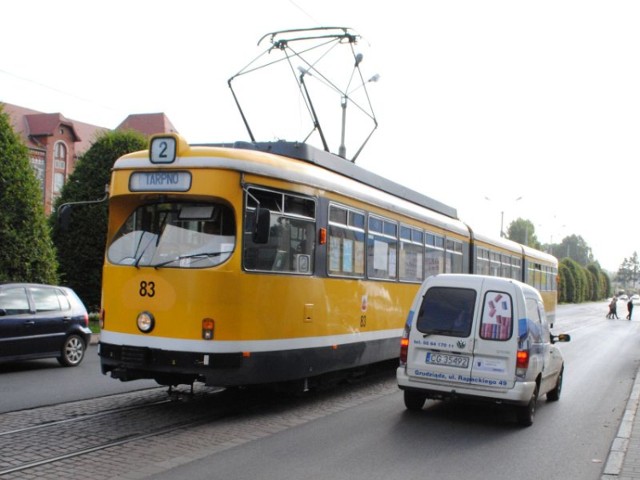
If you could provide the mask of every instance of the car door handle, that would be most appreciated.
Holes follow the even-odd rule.
[[[66,317],[62,317],[64,318],[62,319],[64,323],[69,323],[71,321],[71,317],[67,316],[64,316]]]
[[[35,325],[35,321],[31,320],[26,320],[25,322],[24,320],[24,325],[28,326],[32,326]]]

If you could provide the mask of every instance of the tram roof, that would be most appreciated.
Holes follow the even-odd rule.
[[[254,142],[239,141],[232,143],[200,144],[193,146],[211,146],[250,150],[254,150],[293,158],[310,163],[340,174],[367,185],[457,220],[458,218],[456,209],[425,195],[382,177],[336,155],[304,143],[283,141],[269,142]]]

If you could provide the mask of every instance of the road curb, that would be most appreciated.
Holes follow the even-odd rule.
[[[611,449],[600,480],[611,480],[617,478],[621,473],[624,463],[633,429],[640,400],[640,376],[637,371],[634,384],[621,422],[616,437],[612,443]]]

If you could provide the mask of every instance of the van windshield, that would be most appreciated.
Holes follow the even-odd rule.
[[[466,289],[447,287],[434,287],[427,290],[425,294],[418,314],[416,326],[417,330],[425,335],[444,335],[456,337],[468,337],[471,331],[473,314],[476,301],[476,291],[472,289]]]
[[[218,203],[196,203],[168,202],[140,206],[130,216],[114,237],[106,252],[110,262],[120,265],[184,268],[203,268],[218,265],[229,258],[235,247],[235,220],[233,212],[229,206]]]

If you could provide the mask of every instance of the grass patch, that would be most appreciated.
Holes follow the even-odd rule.
[[[97,313],[92,313],[90,314],[89,315],[89,328],[91,329],[92,333],[100,333],[99,318],[99,314]]]

